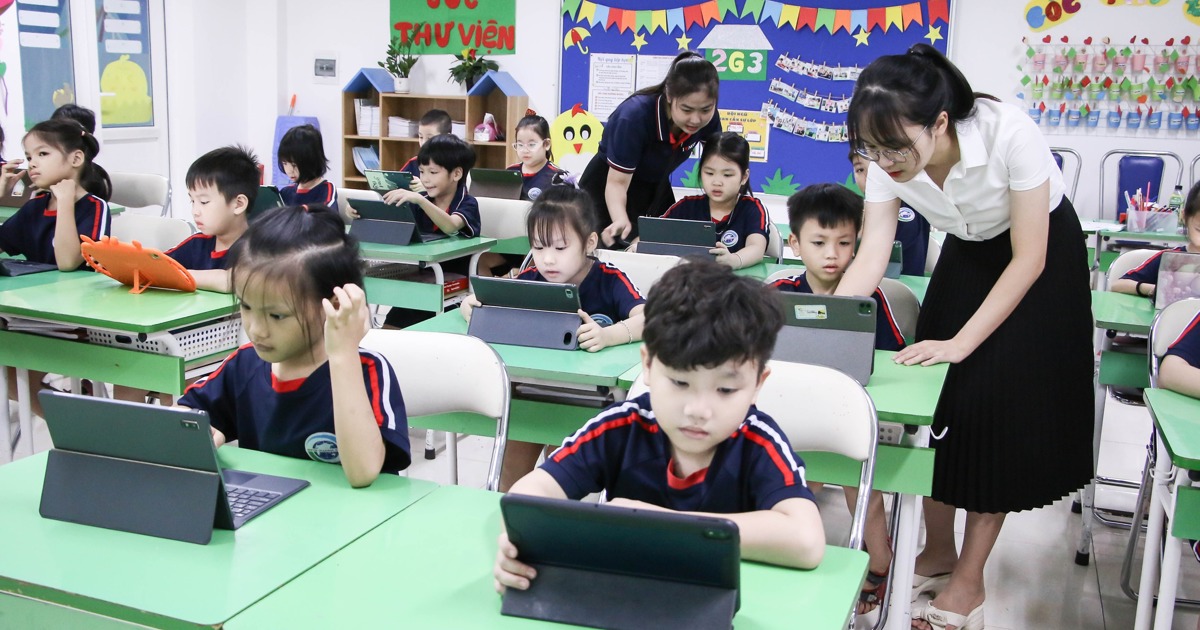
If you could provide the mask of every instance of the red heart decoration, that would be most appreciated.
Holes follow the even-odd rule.
[[[1068,36],[1062,36],[1059,40],[1063,43],[1068,43]]]
[[[1141,41],[1143,45],[1148,45],[1149,43],[1149,42],[1148,38],[1143,37]]]
[[[1168,46],[1173,46],[1175,42],[1174,38],[1171,38],[1166,41],[1165,45]]]
[[[1041,40],[1045,43],[1049,43],[1053,40],[1052,39],[1050,35],[1047,35]]]
[[[1091,36],[1087,36],[1089,37],[1085,38],[1084,43],[1086,45],[1091,45],[1093,41],[1093,39]]]
[[[1181,44],[1187,46],[1185,45],[1190,45],[1191,41],[1191,36],[1189,35],[1187,36],[1186,36],[1181,40]]]

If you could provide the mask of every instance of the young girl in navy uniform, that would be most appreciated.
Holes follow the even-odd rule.
[[[636,92],[621,103],[609,116],[596,154],[580,178],[579,187],[590,194],[596,207],[597,226],[602,228],[601,236],[605,245],[630,240],[637,235],[637,217],[642,216],[659,216],[675,202],[670,181],[670,174],[685,161],[698,141],[722,129],[717,108],[719,84],[716,68],[700,54],[686,50],[674,59],[662,83]]]
[[[533,266],[518,275],[518,279],[574,284],[578,286],[581,324],[577,334],[580,348],[593,353],[606,347],[627,344],[642,339],[644,299],[627,275],[614,266],[590,257],[597,244],[591,202],[587,194],[568,186],[551,186],[531,206],[526,224],[532,248]],[[544,445],[509,440],[502,472],[501,490],[506,490],[512,483],[533,469]],[[474,308],[482,305],[473,294],[464,299],[460,311],[468,322]]]
[[[25,135],[24,146],[32,185],[41,190],[0,227],[0,249],[11,255],[23,255],[31,261],[57,265],[60,270],[69,271],[81,268],[83,264],[80,234],[96,240],[110,232],[110,219],[107,198],[111,185],[106,176],[99,172],[92,162],[100,148],[96,138],[76,122],[68,119],[53,119],[38,123]],[[6,168],[0,175],[0,189],[9,190],[15,177],[20,177],[16,171]]]
[[[552,162],[553,157],[550,146],[550,133],[548,121],[531,110],[527,110],[527,114],[516,125],[513,147],[520,161],[507,167],[507,170],[521,172],[523,176],[521,199],[535,201],[543,191],[551,186],[556,175],[565,172]]]
[[[215,372],[188,388],[178,404],[209,413],[215,445],[238,439],[240,446],[294,457],[341,464],[351,487],[369,486],[381,472],[403,471],[411,463],[405,408],[396,376],[383,356],[358,347],[369,326],[370,316],[365,296],[356,240],[347,234],[341,216],[331,212],[310,212],[298,207],[282,207],[265,212],[230,250],[228,264],[249,343],[232,353]]]
[[[760,263],[767,249],[768,227],[768,213],[759,201],[751,195],[747,186],[749,175],[749,145],[743,137],[736,133],[726,132],[712,135],[704,141],[700,162],[700,174],[704,195],[688,196],[672,205],[662,216],[666,218],[707,221],[714,222],[717,239],[716,247],[710,251],[719,263],[737,269]]]
[[[1143,263],[1125,274],[1110,286],[1111,291],[1132,294],[1154,298],[1160,265],[1163,252],[1157,252]],[[1168,251],[1196,253],[1200,253],[1200,181],[1189,190],[1183,210],[1183,215],[1186,231],[1187,243]]]
[[[321,132],[309,123],[292,128],[286,132],[280,141],[277,156],[280,170],[294,183],[278,191],[285,206],[314,205],[323,205],[337,212],[338,203],[335,185],[324,177],[328,168],[328,161],[324,153]]]

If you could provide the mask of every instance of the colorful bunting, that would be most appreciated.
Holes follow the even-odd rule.
[[[936,21],[940,20],[944,23],[948,24],[949,18],[948,0],[929,0],[928,5],[928,22],[930,26],[934,25]]]

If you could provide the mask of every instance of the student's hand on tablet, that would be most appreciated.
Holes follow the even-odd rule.
[[[741,263],[740,259],[737,254],[730,252],[724,244],[718,243],[715,247],[709,250],[710,254],[714,255],[715,261],[719,264],[725,265],[737,270]]]
[[[509,539],[506,532],[499,534],[498,549],[493,573],[494,577],[494,588],[498,593],[503,594],[507,588],[515,588],[519,590],[525,590],[529,588],[531,580],[536,577],[536,570],[529,566],[517,561],[518,550]]]
[[[470,294],[464,298],[459,309],[465,321],[470,322],[473,310],[476,307],[482,306],[481,302],[472,294]]]
[[[632,230],[632,225],[627,217],[614,219],[612,223],[602,231],[601,238],[605,244],[610,246],[617,241],[627,241],[628,237]]]
[[[359,345],[370,326],[370,316],[365,294],[360,286],[349,284],[334,288],[334,300],[326,299],[321,300],[326,317],[324,328],[325,336],[324,343],[327,355],[331,357],[340,353],[357,353]]]
[[[410,190],[417,193],[421,193],[425,192],[425,188],[419,178],[412,178],[410,186]]]
[[[215,428],[210,426],[214,447],[217,448],[225,444],[226,441],[223,433]]]
[[[655,511],[672,511],[666,508],[645,502],[619,497],[608,500],[607,504],[611,506]]]
[[[579,347],[590,352],[596,352],[609,345],[614,345],[606,338],[606,328],[601,325],[591,318],[589,314],[581,309],[577,313],[581,318],[582,324],[577,331],[577,339]]]
[[[423,197],[418,193],[410,190],[396,189],[386,193],[383,197],[384,202],[393,205],[400,205],[407,202],[419,203]]]

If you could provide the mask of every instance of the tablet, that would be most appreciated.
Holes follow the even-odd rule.
[[[516,200],[521,198],[524,181],[521,171],[502,169],[475,168],[471,170],[471,183],[470,194],[475,197],[483,197]]]
[[[576,285],[525,280],[483,277],[472,277],[472,285],[475,297],[483,304],[473,310],[467,333],[489,343],[494,343],[551,349],[574,350],[578,348],[577,332],[581,325],[579,296]]]
[[[836,369],[850,376],[865,386],[869,381],[873,368],[875,334],[877,317],[876,304],[872,298],[810,294],[806,293],[778,292],[786,323],[778,335],[772,358],[777,360],[823,366]]]
[[[702,255],[711,258],[709,251],[715,247],[716,239],[714,224],[710,221],[703,221],[642,216],[638,220],[639,243],[637,247],[637,253],[681,256]]]
[[[368,169],[363,172],[370,189],[382,195],[392,190],[401,189],[410,190],[413,179],[410,173],[402,171],[389,171],[373,169]]]

